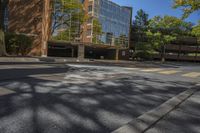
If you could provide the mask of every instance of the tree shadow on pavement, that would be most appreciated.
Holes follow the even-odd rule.
[[[76,69],[68,67],[55,68],[40,68],[13,70],[1,70],[0,73],[5,73],[8,71],[13,77],[14,74],[19,74],[23,79],[18,78],[14,76],[13,79],[0,83],[2,88],[16,92],[14,93],[0,96],[0,133],[9,133],[13,132],[18,133],[78,133],[108,133],[146,112],[156,107],[177,94],[187,89],[191,84],[186,82],[177,81],[171,82],[166,82],[160,79],[153,79],[136,76],[114,77],[110,70],[90,68],[76,68]],[[31,77],[29,75],[52,74],[63,73],[66,74],[49,77],[39,76]]]

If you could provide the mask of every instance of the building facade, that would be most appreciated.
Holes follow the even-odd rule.
[[[51,19],[50,18],[51,13],[50,12],[50,0],[3,0],[8,2],[6,2],[3,18],[4,16],[4,29],[6,32],[10,32],[18,34],[23,34],[30,37],[33,41],[33,45],[31,50],[29,54],[32,55],[47,55],[47,43],[49,36]]]
[[[129,44],[129,33],[131,21],[131,16],[132,9],[128,7],[122,7],[108,0],[81,0],[82,5],[83,3],[84,10],[88,17],[88,21],[81,25],[80,26],[80,30],[82,30],[80,36],[77,40],[81,43],[88,43],[92,44],[97,42],[92,40],[96,37],[98,40],[97,44],[101,43],[105,45],[113,47],[119,45],[124,48],[128,48]],[[47,55],[48,47],[47,42],[50,38],[52,27],[52,22],[53,22],[51,14],[52,14],[53,8],[49,5],[56,0],[6,0],[7,4],[6,8],[3,14],[4,21],[4,25],[5,31],[14,33],[19,34],[23,34],[31,37],[33,41],[33,45],[29,55]],[[94,28],[95,20],[97,20],[102,30],[101,35],[95,34]]]
[[[83,2],[85,10],[89,17],[88,21],[83,25],[84,30],[83,41],[86,42],[93,42],[93,38],[98,38],[103,44],[112,45],[112,46],[116,45],[120,45],[127,48],[129,47],[130,29],[132,17],[132,9],[133,8],[120,6],[113,2],[109,0],[84,0]],[[102,32],[100,35],[94,32],[94,22],[95,20],[99,21],[99,23],[101,26]]]

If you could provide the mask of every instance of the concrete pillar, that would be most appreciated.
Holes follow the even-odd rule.
[[[6,54],[5,41],[5,37],[4,33],[0,28],[0,56],[4,56],[8,54]]]
[[[115,60],[118,61],[119,59],[119,49],[116,49],[116,51]]]
[[[85,48],[84,44],[79,44],[78,47],[78,60],[83,60],[85,56]]]
[[[74,57],[74,48],[72,46],[71,51],[72,49],[71,57]]]

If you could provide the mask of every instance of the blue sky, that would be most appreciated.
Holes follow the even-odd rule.
[[[160,15],[160,16],[167,15],[179,17],[182,15],[182,11],[179,9],[175,9],[171,8],[173,4],[173,0],[110,0],[112,1],[119,4],[120,5],[127,6],[129,6],[133,7],[133,16],[135,16],[137,10],[142,9],[148,13],[151,19],[153,16]],[[199,11],[190,15],[189,18],[186,19],[186,21],[190,21],[196,24],[197,24],[198,20],[200,20],[200,11]]]

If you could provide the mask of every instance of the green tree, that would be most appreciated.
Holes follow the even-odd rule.
[[[147,45],[150,45],[146,43],[146,34],[145,34],[148,28],[149,20],[149,15],[143,10],[141,9],[137,11],[137,16],[136,14],[134,21],[133,19],[133,24],[131,32],[131,37],[133,42],[132,43],[134,44],[135,52],[136,55],[134,56],[138,56],[141,57],[141,56],[141,55],[147,55],[149,52],[149,46]],[[145,57],[147,56],[143,56],[142,57]]]
[[[172,7],[177,8],[182,8],[183,12],[183,16],[181,17],[186,18],[190,15],[190,14],[196,11],[200,10],[200,0],[174,0],[174,6]]]
[[[155,16],[154,18],[150,20],[149,25],[149,29],[147,33],[146,34],[148,37],[149,42],[151,43],[154,49],[160,49],[159,52],[160,50],[162,57],[162,61],[164,62],[165,60],[165,56],[164,58],[165,53],[165,49],[166,45],[170,43],[172,41],[176,40],[177,37],[181,35],[186,35],[190,34],[192,28],[192,24],[184,21],[175,17],[169,16],[159,17],[161,16]]]
[[[192,30],[192,35],[196,36],[198,40],[199,43],[200,41],[200,22],[199,20],[198,25],[194,26]]]
[[[149,19],[148,20],[149,15],[144,11],[141,9],[137,11],[137,15],[135,16],[135,20],[133,22],[133,26],[141,31],[146,29],[147,28]]]
[[[200,22],[199,20],[198,25],[194,26],[192,30],[192,34],[196,36],[196,37],[200,37]]]
[[[101,39],[100,38],[103,33],[102,31],[102,27],[98,19],[93,19],[93,29],[92,38],[93,36],[92,41],[94,43],[101,43]]]
[[[160,49],[161,54],[162,58],[162,62],[166,61],[165,60],[165,49],[166,45],[170,43],[170,42],[175,40],[176,38],[177,37],[173,35],[169,35],[163,34],[164,33],[157,31],[158,32],[153,32],[149,31],[146,33],[149,38],[149,41],[153,48],[156,49]]]
[[[176,36],[181,35],[190,35],[192,28],[193,24],[190,22],[186,22],[181,19],[177,18],[178,17],[168,16],[161,17],[159,16],[155,16],[154,18],[150,20],[149,27],[152,30],[161,31],[162,33],[169,34],[178,35]]]
[[[53,13],[52,14],[53,19],[52,30],[52,35],[56,35],[52,38],[62,40],[72,41],[76,40],[77,37],[80,37],[81,31],[81,27],[80,29],[81,24],[86,21],[87,17],[85,14],[82,3],[81,4],[80,0],[55,0],[53,5],[54,9]],[[57,31],[59,33],[54,33]]]

